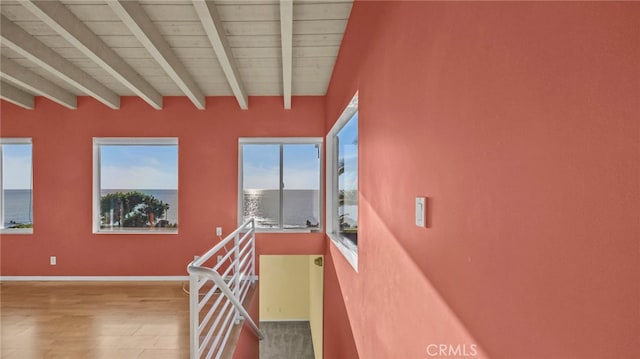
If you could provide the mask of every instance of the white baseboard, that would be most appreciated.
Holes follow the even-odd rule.
[[[186,276],[0,276],[0,281],[188,281],[190,277]]]

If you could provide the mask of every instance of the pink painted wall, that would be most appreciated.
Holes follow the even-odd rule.
[[[507,358],[635,358],[640,356],[640,166],[640,3],[492,3],[399,1],[395,2],[356,1],[327,96],[327,129],[333,123],[356,90],[360,92],[360,199],[359,272],[355,272],[333,245],[329,247],[360,358],[429,358],[429,344],[460,345],[470,354],[475,344],[478,357]],[[429,228],[417,228],[414,223],[414,197],[429,197]]]
[[[3,137],[33,137],[34,186],[34,235],[2,235],[0,272],[3,276],[26,275],[109,275],[186,275],[186,264],[215,243],[214,227],[222,226],[225,234],[236,228],[237,213],[238,137],[287,136],[325,136],[324,98],[320,97],[297,97],[293,99],[292,110],[284,111],[281,97],[250,98],[250,110],[241,111],[233,97],[208,98],[207,110],[198,110],[185,98],[165,98],[164,110],[156,111],[137,98],[122,98],[121,110],[111,110],[90,98],[80,97],[78,110],[69,110],[42,98],[36,98],[36,110],[25,110],[2,101],[0,132]],[[179,235],[92,235],[92,137],[116,137],[157,136],[179,137]],[[324,234],[258,234],[258,254],[320,254],[325,252]],[[58,265],[49,267],[50,255],[57,255]]]
[[[247,321],[245,320],[234,352],[232,358],[235,359],[259,359],[259,350],[260,342],[258,338],[251,328]],[[256,285],[255,291],[247,309],[248,313],[259,326],[259,286]]]
[[[348,316],[346,309],[344,300],[337,276],[332,253],[329,250],[325,256],[324,271],[324,277],[323,320],[324,324],[323,331],[323,354],[325,358],[330,359],[334,358],[355,359],[359,358]]]

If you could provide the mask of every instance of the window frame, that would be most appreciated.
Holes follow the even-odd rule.
[[[358,93],[357,91],[345,108],[340,116],[326,136],[327,152],[326,177],[327,192],[326,201],[326,232],[331,241],[339,250],[357,273],[358,269],[358,248],[359,244],[354,244],[349,240],[339,235],[337,226],[338,220],[338,195],[339,191],[338,186],[338,151],[336,138],[338,134],[349,122],[353,118],[355,114],[359,114],[358,103]],[[358,172],[360,171],[359,166],[360,147],[358,144]],[[359,180],[360,176],[358,176],[358,197],[360,191]],[[358,121],[358,132],[359,134],[360,123]],[[360,223],[360,217],[358,214],[358,223]],[[357,229],[361,230],[359,224]]]
[[[323,161],[324,157],[323,150],[324,143],[322,137],[240,137],[238,140],[238,194],[237,219],[238,225],[241,225],[244,218],[244,180],[243,151],[242,146],[246,144],[255,145],[318,145],[320,155],[318,199],[319,207],[318,230],[312,233],[320,233],[324,232],[324,223],[322,215],[324,209],[322,200],[324,193],[322,184],[323,174]],[[277,233],[311,233],[312,229],[287,229],[282,227],[272,228],[260,228],[256,227],[256,232]],[[280,179],[282,180],[284,169],[281,155],[280,162]],[[281,193],[280,213],[283,213],[284,205],[282,201],[282,195]],[[281,221],[283,220],[281,214]]]
[[[4,137],[0,139],[0,191],[3,191],[3,192],[0,196],[2,198],[0,202],[0,234],[6,235],[9,234],[34,234],[34,221],[32,217],[32,228],[4,228],[5,205],[4,200],[4,188],[2,168],[3,163],[3,150],[1,146],[15,144],[22,145],[26,144],[31,145],[31,171],[30,175],[31,187],[31,193],[32,209],[34,208],[33,203],[34,203],[33,186],[33,140],[29,137]]]
[[[93,137],[93,200],[92,226],[93,234],[106,235],[133,234],[158,235],[176,235],[179,231],[179,211],[178,214],[178,227],[172,231],[151,231],[143,229],[131,229],[115,231],[100,231],[100,224],[101,186],[101,175],[100,148],[102,145],[139,146],[176,146],[178,153],[178,161],[176,169],[178,173],[178,188],[175,190],[179,191],[179,141],[178,137]],[[179,207],[179,195],[176,205]]]

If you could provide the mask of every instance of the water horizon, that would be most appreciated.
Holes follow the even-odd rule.
[[[6,189],[3,191],[4,209],[4,222],[3,224],[4,228],[20,224],[33,224],[33,204],[32,189]]]
[[[315,228],[319,227],[320,212],[319,195],[319,190],[299,189],[285,189],[283,192],[283,224],[285,228]],[[244,204],[243,220],[253,217],[255,218],[257,227],[266,228],[275,228],[279,226],[280,220],[280,189],[245,189],[243,194]]]

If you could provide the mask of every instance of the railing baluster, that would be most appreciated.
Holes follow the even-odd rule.
[[[199,340],[199,329],[198,331],[199,323],[199,319],[198,298],[199,300],[198,290],[199,286],[198,281],[199,276],[190,275],[190,290],[189,294],[190,312],[190,355],[192,359],[198,358]]]
[[[256,219],[252,218],[250,219],[251,225],[251,237],[252,257],[253,257],[252,262],[251,274],[252,278],[252,283],[256,282],[256,278],[255,273],[256,273],[255,268],[256,263],[255,256],[255,220]]]
[[[190,359],[199,359],[203,354],[207,358],[219,358],[222,354],[234,325],[245,319],[259,338],[264,338],[262,333],[242,304],[249,290],[249,286],[257,279],[255,275],[255,227],[254,220],[250,219],[203,255],[192,262],[187,268],[190,275],[189,285],[190,291],[189,297],[190,309]],[[225,262],[230,261],[226,268],[221,263],[217,263],[213,269],[202,265],[222,252],[223,248],[226,253],[222,254]],[[207,281],[212,281],[215,285],[200,301],[201,291]],[[220,305],[222,300],[224,304],[210,327],[206,325],[212,319],[212,315]],[[200,321],[200,311],[206,308],[211,301],[215,302]],[[220,297],[214,300],[213,291],[217,289],[221,291]],[[233,243],[232,251],[227,252],[226,247],[228,243]],[[217,271],[225,269],[222,275]]]
[[[240,282],[240,250],[239,252],[240,238],[239,233],[235,235],[234,248],[234,266],[235,266],[234,270],[235,278],[234,293],[233,293],[236,298],[239,298]],[[240,312],[236,312],[235,323],[238,324],[243,317],[238,313]]]

